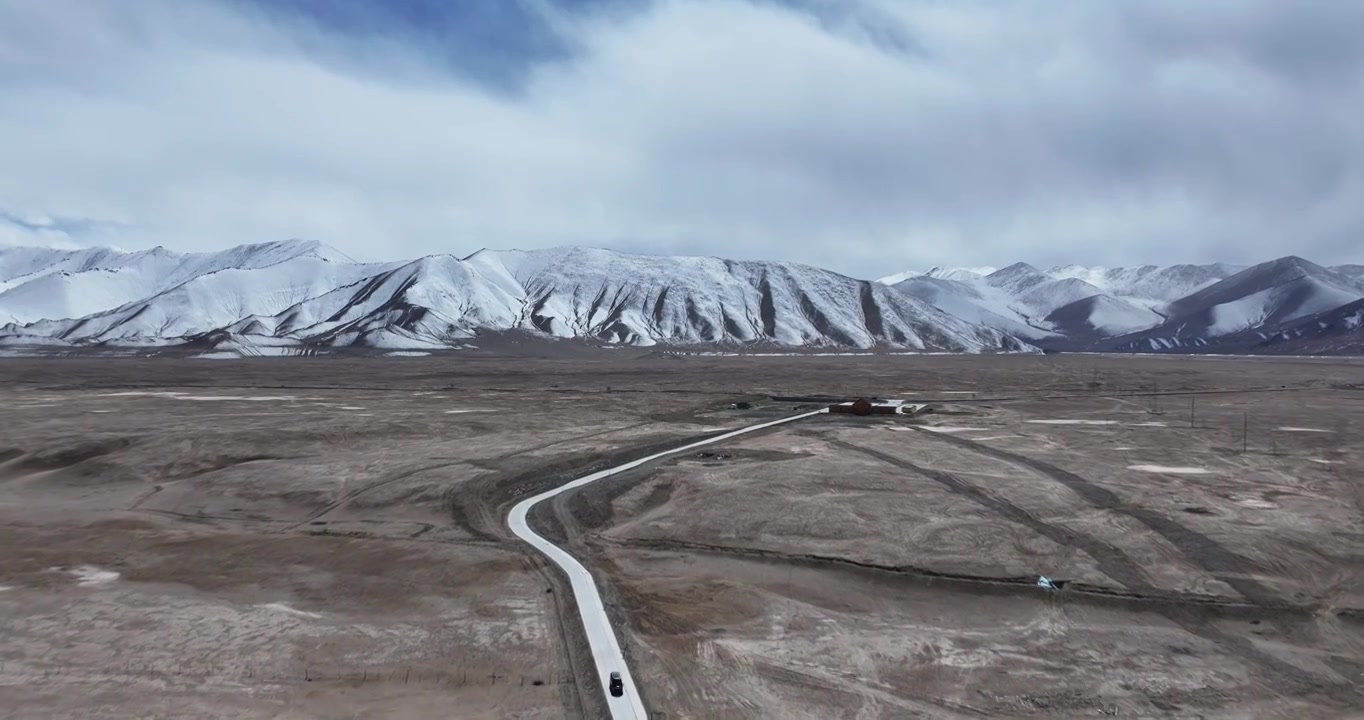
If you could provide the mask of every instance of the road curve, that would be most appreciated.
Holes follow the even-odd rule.
[[[624,686],[623,697],[611,697],[608,692],[605,697],[613,720],[647,720],[648,717],[592,576],[582,564],[568,553],[533,531],[527,521],[528,514],[538,503],[568,491],[662,458],[731,439],[738,436],[817,415],[826,411],[820,410],[753,425],[636,460],[588,475],[521,501],[513,507],[508,517],[509,528],[515,535],[536,548],[562,570],[569,578],[602,688],[607,689],[610,672],[619,672]]]

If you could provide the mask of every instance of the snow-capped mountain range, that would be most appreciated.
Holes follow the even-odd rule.
[[[1291,351],[1296,340],[1339,336],[1345,346],[1360,339],[1347,337],[1359,329],[1346,323],[1348,316],[1315,319],[1364,300],[1364,268],[1357,265],[1325,267],[1291,256],[1249,267],[1223,264],[1094,268],[1071,265],[1041,270],[1021,262],[983,275],[984,268],[936,268],[924,273],[899,273],[880,281],[956,315],[1049,348],[1099,350],[1126,352],[1221,350],[1236,351]]]
[[[0,250],[0,323],[0,345],[151,347],[182,344],[241,354],[290,354],[301,349],[349,347],[425,350],[465,347],[484,334],[519,331],[547,338],[583,338],[603,343],[644,346],[653,344],[873,348],[960,352],[1030,351],[1035,349],[1005,332],[965,321],[887,286],[804,265],[691,257],[654,257],[583,248],[499,252],[485,249],[465,258],[441,255],[394,263],[361,264],[318,242],[293,241],[242,246],[218,254],[179,254],[160,249],[128,254],[101,248],[66,252],[25,248]]]
[[[186,254],[159,248],[134,253],[101,248],[66,251],[36,248],[0,248],[0,345],[31,347],[161,348],[175,345],[214,354],[281,355],[348,347],[404,351],[467,348],[491,336],[516,333],[548,339],[575,338],[609,345],[891,349],[957,352],[1037,352],[1040,348],[1126,351],[1192,351],[1228,347],[1281,353],[1306,344],[1324,351],[1353,347],[1364,297],[1364,265],[1324,268],[1294,257],[1245,268],[1219,264],[1100,269],[1066,265],[1043,271],[1022,262],[1005,267],[942,268],[902,273],[872,283],[807,265],[708,258],[647,256],[584,248],[513,251],[482,250],[466,257],[438,255],[400,262],[360,263],[319,242],[296,240],[240,246],[223,252]]]

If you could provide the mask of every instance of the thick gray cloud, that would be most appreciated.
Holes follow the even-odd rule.
[[[71,242],[198,249],[287,237],[313,237],[365,258],[577,243],[656,253],[698,253],[811,262],[865,277],[934,264],[1247,262],[1296,253],[1326,263],[1364,260],[1364,35],[1364,4],[1319,0],[1088,1],[661,0],[633,13],[572,14],[533,2],[574,52],[532,66],[513,93],[488,89],[399,41],[359,44],[307,24],[204,0],[0,0],[0,242]],[[64,218],[66,230],[11,218]]]

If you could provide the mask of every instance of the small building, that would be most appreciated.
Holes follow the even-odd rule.
[[[874,401],[864,398],[860,398],[854,401],[838,403],[829,406],[828,411],[833,414],[849,414],[861,416],[882,415],[914,415],[922,410],[927,406],[920,404],[910,404],[900,400],[878,400]]]

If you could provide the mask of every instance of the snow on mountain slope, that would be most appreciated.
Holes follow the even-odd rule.
[[[1211,317],[1210,334],[1224,334],[1248,327],[1290,321],[1347,304],[1364,296],[1364,291],[1350,279],[1300,258],[1290,256],[1250,268],[1214,285],[1172,303],[1170,307],[1172,321],[1207,312]]]
[[[55,250],[48,248],[20,247],[0,247],[0,283],[0,290],[23,282],[23,278],[54,272],[79,272],[91,269],[115,269],[124,265],[131,259],[143,256],[149,253],[128,253],[108,248],[92,248],[74,251]]]
[[[1126,334],[1157,326],[1164,318],[1156,312],[1139,304],[1107,295],[1093,295],[1057,308],[1045,318],[1046,322],[1060,333],[1072,338],[1108,337]]]
[[[70,341],[104,341],[134,338],[176,338],[207,332],[236,322],[244,317],[276,314],[295,304],[328,292],[339,286],[354,283],[381,270],[384,266],[335,263],[309,254],[262,267],[228,268],[204,274],[147,298],[77,319],[37,322],[26,327],[27,332],[48,335]]]
[[[482,328],[506,329],[516,327],[521,317],[522,300],[517,290],[485,277],[478,268],[447,255],[423,257],[289,307],[272,318],[257,322],[275,335],[291,337],[310,343],[340,346],[443,348],[452,342],[469,338]]]
[[[880,278],[876,282],[886,285],[892,286],[909,279],[925,275],[925,273],[918,271],[904,271]]]
[[[1026,263],[1019,262],[996,271],[985,276],[983,282],[989,286],[1004,292],[1015,298],[1053,279]]]
[[[1205,348],[1223,342],[1244,344],[1263,341],[1274,329],[1339,308],[1364,295],[1364,265],[1344,265],[1326,269],[1297,258],[1286,258],[1250,268],[1220,263],[1106,268],[1064,264],[1042,271],[1025,263],[1017,263],[979,277],[961,268],[888,276],[895,288],[965,320],[1026,337],[1046,347],[1061,349],[1093,348],[1126,351],[1138,351]],[[955,283],[941,281],[949,276]]]
[[[1364,282],[1364,265],[1349,264],[1333,266],[1329,269],[1339,274],[1350,278],[1358,282]]]
[[[925,274],[901,281],[891,286],[896,290],[921,300],[947,313],[970,323],[996,329],[1024,339],[1036,340],[1055,336],[1054,332],[1028,324],[1028,319],[1010,307],[1011,297],[986,285],[958,280],[931,277]]]
[[[1259,345],[1260,349],[1275,352],[1289,352],[1299,354],[1338,353],[1364,354],[1364,298],[1352,303],[1287,324],[1275,330],[1274,334]]]
[[[990,266],[982,266],[978,267],[935,267],[926,272],[908,271],[895,274],[881,278],[877,282],[887,285],[894,285],[909,279],[919,277],[963,281],[975,281],[997,271],[997,268]]]
[[[1297,257],[1290,256],[1252,267],[1169,304],[1166,322],[1145,331],[1115,339],[1112,344],[1116,349],[1135,350],[1160,350],[1193,346],[1205,346],[1227,336],[1249,333],[1265,334],[1277,326],[1320,313],[1327,312],[1364,298],[1364,290],[1352,279]]]
[[[334,262],[355,262],[342,253],[320,242],[308,240],[290,240],[237,246],[221,252],[203,253],[176,253],[160,247],[134,253],[108,248],[92,248],[70,251],[25,247],[0,248],[0,280],[14,285],[16,280],[57,272],[77,273],[92,270],[112,270],[131,268],[163,276],[163,282],[175,284],[204,273],[229,268],[247,269],[266,266],[297,257],[313,257]]]
[[[1040,322],[1058,309],[1084,299],[1102,294],[1101,289],[1078,278],[1054,278],[1025,263],[1017,263],[984,277],[981,282],[1011,297],[1010,307],[1020,314]]]
[[[745,262],[703,257],[658,257],[626,254],[590,248],[563,248],[539,251],[481,252],[469,261],[490,264],[495,259],[526,290],[527,320],[537,330],[558,336],[586,336],[627,344],[739,342],[769,341],[789,345],[837,345],[867,348],[882,344],[919,349],[940,349],[971,352],[1019,345],[995,329],[979,328],[879,284],[860,281],[819,268],[787,263]]]
[[[163,251],[149,261],[121,253],[46,257],[61,266],[84,268],[67,274],[34,269],[36,255],[10,258],[12,267],[25,274],[24,293],[14,294],[30,314],[101,306],[151,286],[155,293],[75,318],[49,319],[0,327],[0,335],[86,344],[153,345],[180,341],[253,353],[283,353],[287,344],[305,348],[352,346],[425,349],[457,346],[481,331],[525,330],[556,337],[581,337],[632,345],[764,342],[794,346],[894,347],[948,351],[1036,350],[1003,331],[966,322],[887,287],[811,267],[785,263],[737,262],[714,258],[641,256],[583,248],[477,253],[463,260],[441,254],[405,263],[361,265],[327,252],[323,245],[290,242],[195,256],[167,256]],[[130,283],[99,294],[96,278],[120,278],[127,271]],[[55,293],[48,285],[74,281],[81,287]]]
[[[1015,322],[1035,329],[1030,337],[1055,344],[1067,339],[1084,342],[1146,330],[1163,322],[1165,305],[1244,269],[1223,264],[1155,266],[1124,268],[1087,267],[1076,265],[1057,266],[1044,271],[1026,263],[1017,263],[998,270],[987,268],[940,268],[893,283],[898,288],[966,320],[1019,333]],[[953,278],[976,292],[964,292],[963,287],[947,288],[922,280],[931,277]],[[975,270],[992,270],[982,276]]]
[[[75,273],[63,271],[41,274],[0,292],[0,322],[30,323],[38,320],[81,317],[121,305],[156,292],[158,286],[147,274],[125,269],[98,269]]]
[[[1353,318],[1330,314],[1364,297],[1364,267],[1328,269],[1291,257],[1243,270],[1220,264],[1118,268],[1054,267],[1045,272],[1021,262],[1004,268],[935,268],[925,273],[903,273],[893,287],[793,263],[731,261],[717,258],[641,256],[588,248],[479,252],[462,259],[440,254],[408,262],[363,265],[318,242],[291,241],[246,245],[215,253],[179,254],[161,248],[132,253],[100,248],[72,251],[25,248],[0,248],[0,324],[3,343],[142,346],[186,342],[258,354],[286,354],[343,346],[419,349],[459,347],[476,334],[512,330],[633,345],[769,343],[790,346],[892,347],[967,352],[1032,349],[1027,342],[1063,349],[1152,350],[1266,341],[1279,331],[1291,339],[1340,332]]]
[[[1059,308],[1084,299],[1100,295],[1101,291],[1093,285],[1081,280],[1070,278],[1056,280],[1049,278],[1017,296],[1017,302],[1030,313],[1037,317],[1045,317]]]
[[[1053,267],[1046,271],[1047,275],[1057,279],[1070,278],[1082,280],[1112,296],[1137,300],[1139,304],[1155,305],[1171,302],[1241,271],[1244,267],[1217,263],[1206,265],[1145,266],[1126,268],[1085,267],[1076,265]]]
[[[28,323],[43,319],[73,318],[113,309],[134,301],[150,297],[196,277],[228,269],[248,270],[267,267],[296,258],[308,258],[335,263],[353,263],[344,254],[315,241],[292,240],[283,242],[246,245],[215,253],[179,254],[161,248],[131,253],[103,248],[63,251],[35,248],[0,248],[0,322]]]
[[[935,267],[927,273],[928,277],[951,280],[964,281],[975,281],[995,272],[999,269],[988,265],[978,267],[953,267],[949,268]]]

